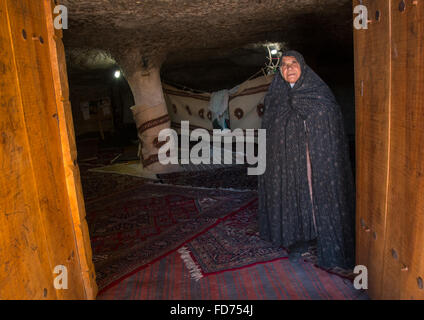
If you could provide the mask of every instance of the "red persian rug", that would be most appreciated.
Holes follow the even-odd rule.
[[[216,274],[227,271],[240,269],[254,265],[287,258],[288,256],[287,251],[282,248],[274,247],[268,242],[264,241],[259,237],[257,207],[256,201],[240,210],[229,215],[213,228],[195,238],[183,247],[178,250],[180,254],[190,272],[192,278],[198,280],[205,276]],[[356,275],[351,271],[337,267],[323,270],[348,279],[353,280]],[[303,254],[302,261],[313,264],[317,268],[316,247],[310,247],[307,253]]]
[[[318,266],[317,261],[318,261],[317,254],[317,250],[316,246],[313,246],[309,247],[308,252],[303,255],[303,260],[312,264],[316,267],[321,269],[329,273],[334,274],[339,276],[350,280],[353,281],[354,279],[358,274],[353,273],[353,270],[346,269],[338,267],[328,268],[322,268]]]
[[[94,158],[92,160],[82,161],[78,163],[80,171],[83,195],[86,202],[98,199],[102,197],[110,197],[111,194],[117,193],[151,181],[150,179],[112,173],[93,172],[88,170],[93,168],[102,167],[109,164],[112,160],[121,154],[119,148],[110,150],[101,150],[94,154]]]
[[[177,185],[186,185],[196,187],[219,188],[224,189],[222,188],[241,190],[257,190],[258,181],[256,175],[247,175],[247,167],[243,165],[236,165],[234,166],[197,171],[178,172],[174,173],[160,174],[158,176],[162,183]]]
[[[257,200],[242,209],[228,216],[219,224],[192,240],[179,250],[181,256],[191,273],[192,278],[197,280],[205,276],[220,273],[226,271],[239,269],[258,264],[283,259],[287,259],[287,253],[284,249],[273,246],[259,237],[257,215]]]
[[[82,189],[85,201],[88,202],[102,198],[108,199],[112,194],[120,193],[126,190],[132,189],[137,186],[150,182],[152,180],[144,178],[118,174],[112,173],[93,172],[88,170],[82,171],[81,169],[81,179]]]
[[[179,248],[185,243],[193,239],[199,234],[219,223],[225,216],[243,207],[255,198],[255,192],[238,192],[226,190],[211,190],[188,187],[170,186],[154,184],[141,184],[130,190],[126,190],[86,202],[87,220],[90,232],[96,275],[96,279],[100,292]]]

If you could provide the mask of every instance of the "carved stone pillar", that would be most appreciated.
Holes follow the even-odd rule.
[[[155,173],[162,173],[181,170],[178,165],[162,165],[158,159],[158,152],[162,143],[158,143],[158,135],[161,130],[166,128],[170,128],[171,122],[168,112],[163,92],[160,76],[160,67],[162,60],[160,56],[154,60],[149,61],[140,54],[139,50],[128,50],[121,54],[118,60],[124,72],[133,93],[135,104],[131,109],[133,113],[137,128],[140,145],[139,156],[144,167]]]

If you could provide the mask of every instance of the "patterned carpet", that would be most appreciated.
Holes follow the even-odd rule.
[[[86,203],[91,201],[96,200],[107,198],[114,194],[122,192],[144,184],[150,181],[148,179],[142,178],[125,175],[121,175],[112,173],[105,173],[85,171],[85,173],[81,172],[81,180],[84,197]]]
[[[208,190],[183,187],[148,184],[143,184],[130,189],[115,193],[102,198],[86,202],[87,221],[89,226],[98,286],[101,290],[113,284],[132,273],[177,249],[199,233],[219,222],[221,218],[241,207],[253,199],[255,195],[250,192],[236,192],[217,190]]]
[[[200,235],[188,243],[182,248],[179,251],[188,268],[189,268],[194,279],[199,279],[205,276],[231,270],[239,269],[260,263],[278,260],[279,259],[287,259],[287,252],[281,248],[274,247],[269,243],[260,239],[258,230],[257,213],[257,200],[249,206],[228,216],[219,224]]]
[[[162,183],[154,183],[148,179],[108,173],[89,172],[88,169],[108,164],[118,154],[115,150],[99,153],[96,159],[80,162],[81,175],[98,285],[100,290],[98,299],[289,299],[367,299],[367,293],[353,289],[352,282],[331,273],[347,277],[352,276],[343,270],[321,270],[314,265],[316,259],[314,248],[310,249],[311,254],[304,257],[304,261],[293,263],[284,258],[286,253],[261,242],[258,237],[255,220],[256,192],[243,190],[257,190],[257,176],[247,176],[244,167],[220,168],[211,170],[161,175]],[[196,279],[195,270],[182,258],[184,250],[196,267],[200,268],[201,277]]]
[[[355,289],[350,281],[328,273],[315,267],[309,263],[292,263],[288,260],[279,260],[263,264],[259,264],[246,268],[212,275],[203,278],[198,281],[192,279],[189,271],[186,267],[178,252],[175,252],[127,278],[113,287],[101,293],[97,299],[102,300],[362,300],[369,299],[365,291]]]
[[[219,224],[192,240],[179,250],[182,258],[191,272],[193,279],[199,279],[205,276],[222,272],[243,268],[260,263],[281,259],[285,259],[289,256],[285,249],[273,246],[259,237],[257,209],[257,202],[255,201],[249,206],[228,216]],[[353,281],[355,275],[352,270],[337,267],[329,269],[322,269],[328,272]],[[317,247],[311,246],[307,253],[303,254],[301,260],[312,264],[317,267]]]
[[[349,270],[338,267],[333,267],[335,268],[326,269],[322,269],[325,271],[339,276],[351,280],[349,281],[353,281],[356,275],[356,274],[353,273],[353,270]],[[313,246],[308,249],[308,252],[303,255],[303,260],[312,264],[317,267],[317,260],[318,262],[317,254],[317,250],[316,246]]]
[[[95,168],[99,168],[109,164],[115,158],[120,154],[121,149],[114,148],[109,150],[102,150],[92,154],[91,160],[81,161],[78,163],[80,171],[82,188],[85,202],[87,202],[104,197],[108,197],[113,194],[121,192],[135,187],[135,186],[144,184],[151,180],[143,178],[125,175],[110,173],[93,172],[88,170]]]
[[[196,187],[217,188],[224,189],[247,190],[257,190],[257,185],[258,183],[257,176],[252,175],[248,177],[247,173],[247,167],[243,165],[238,165],[236,166],[206,170],[202,171],[182,172],[175,173],[159,174],[158,177],[162,183],[166,184],[181,185],[186,185]]]

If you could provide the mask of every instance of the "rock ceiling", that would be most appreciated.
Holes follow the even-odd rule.
[[[165,78],[190,85],[190,81],[205,88],[215,87],[212,82],[202,84],[200,79],[213,78],[222,85],[231,74],[235,83],[264,65],[266,52],[259,44],[270,42],[283,43],[286,47],[298,49],[304,54],[309,64],[320,64],[324,61],[336,63],[352,59],[352,0],[282,0],[278,1],[264,0],[212,0],[206,1],[190,0],[60,0],[68,7],[69,21],[69,29],[64,32],[64,40],[71,69],[103,69],[114,65],[114,58],[130,50],[138,50],[148,64],[162,64],[162,72]]]

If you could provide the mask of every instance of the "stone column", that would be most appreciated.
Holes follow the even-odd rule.
[[[163,92],[160,76],[160,66],[163,60],[161,55],[157,55],[155,59],[147,59],[141,55],[140,51],[136,49],[127,50],[119,56],[118,60],[130,86],[135,100],[135,105],[131,107],[137,127],[140,144],[139,155],[143,166],[146,169],[155,173],[163,173],[175,171],[180,171],[179,165],[162,165],[158,160],[158,152],[160,147],[163,143],[158,143],[158,135],[161,129],[170,128],[171,122],[168,112]]]

